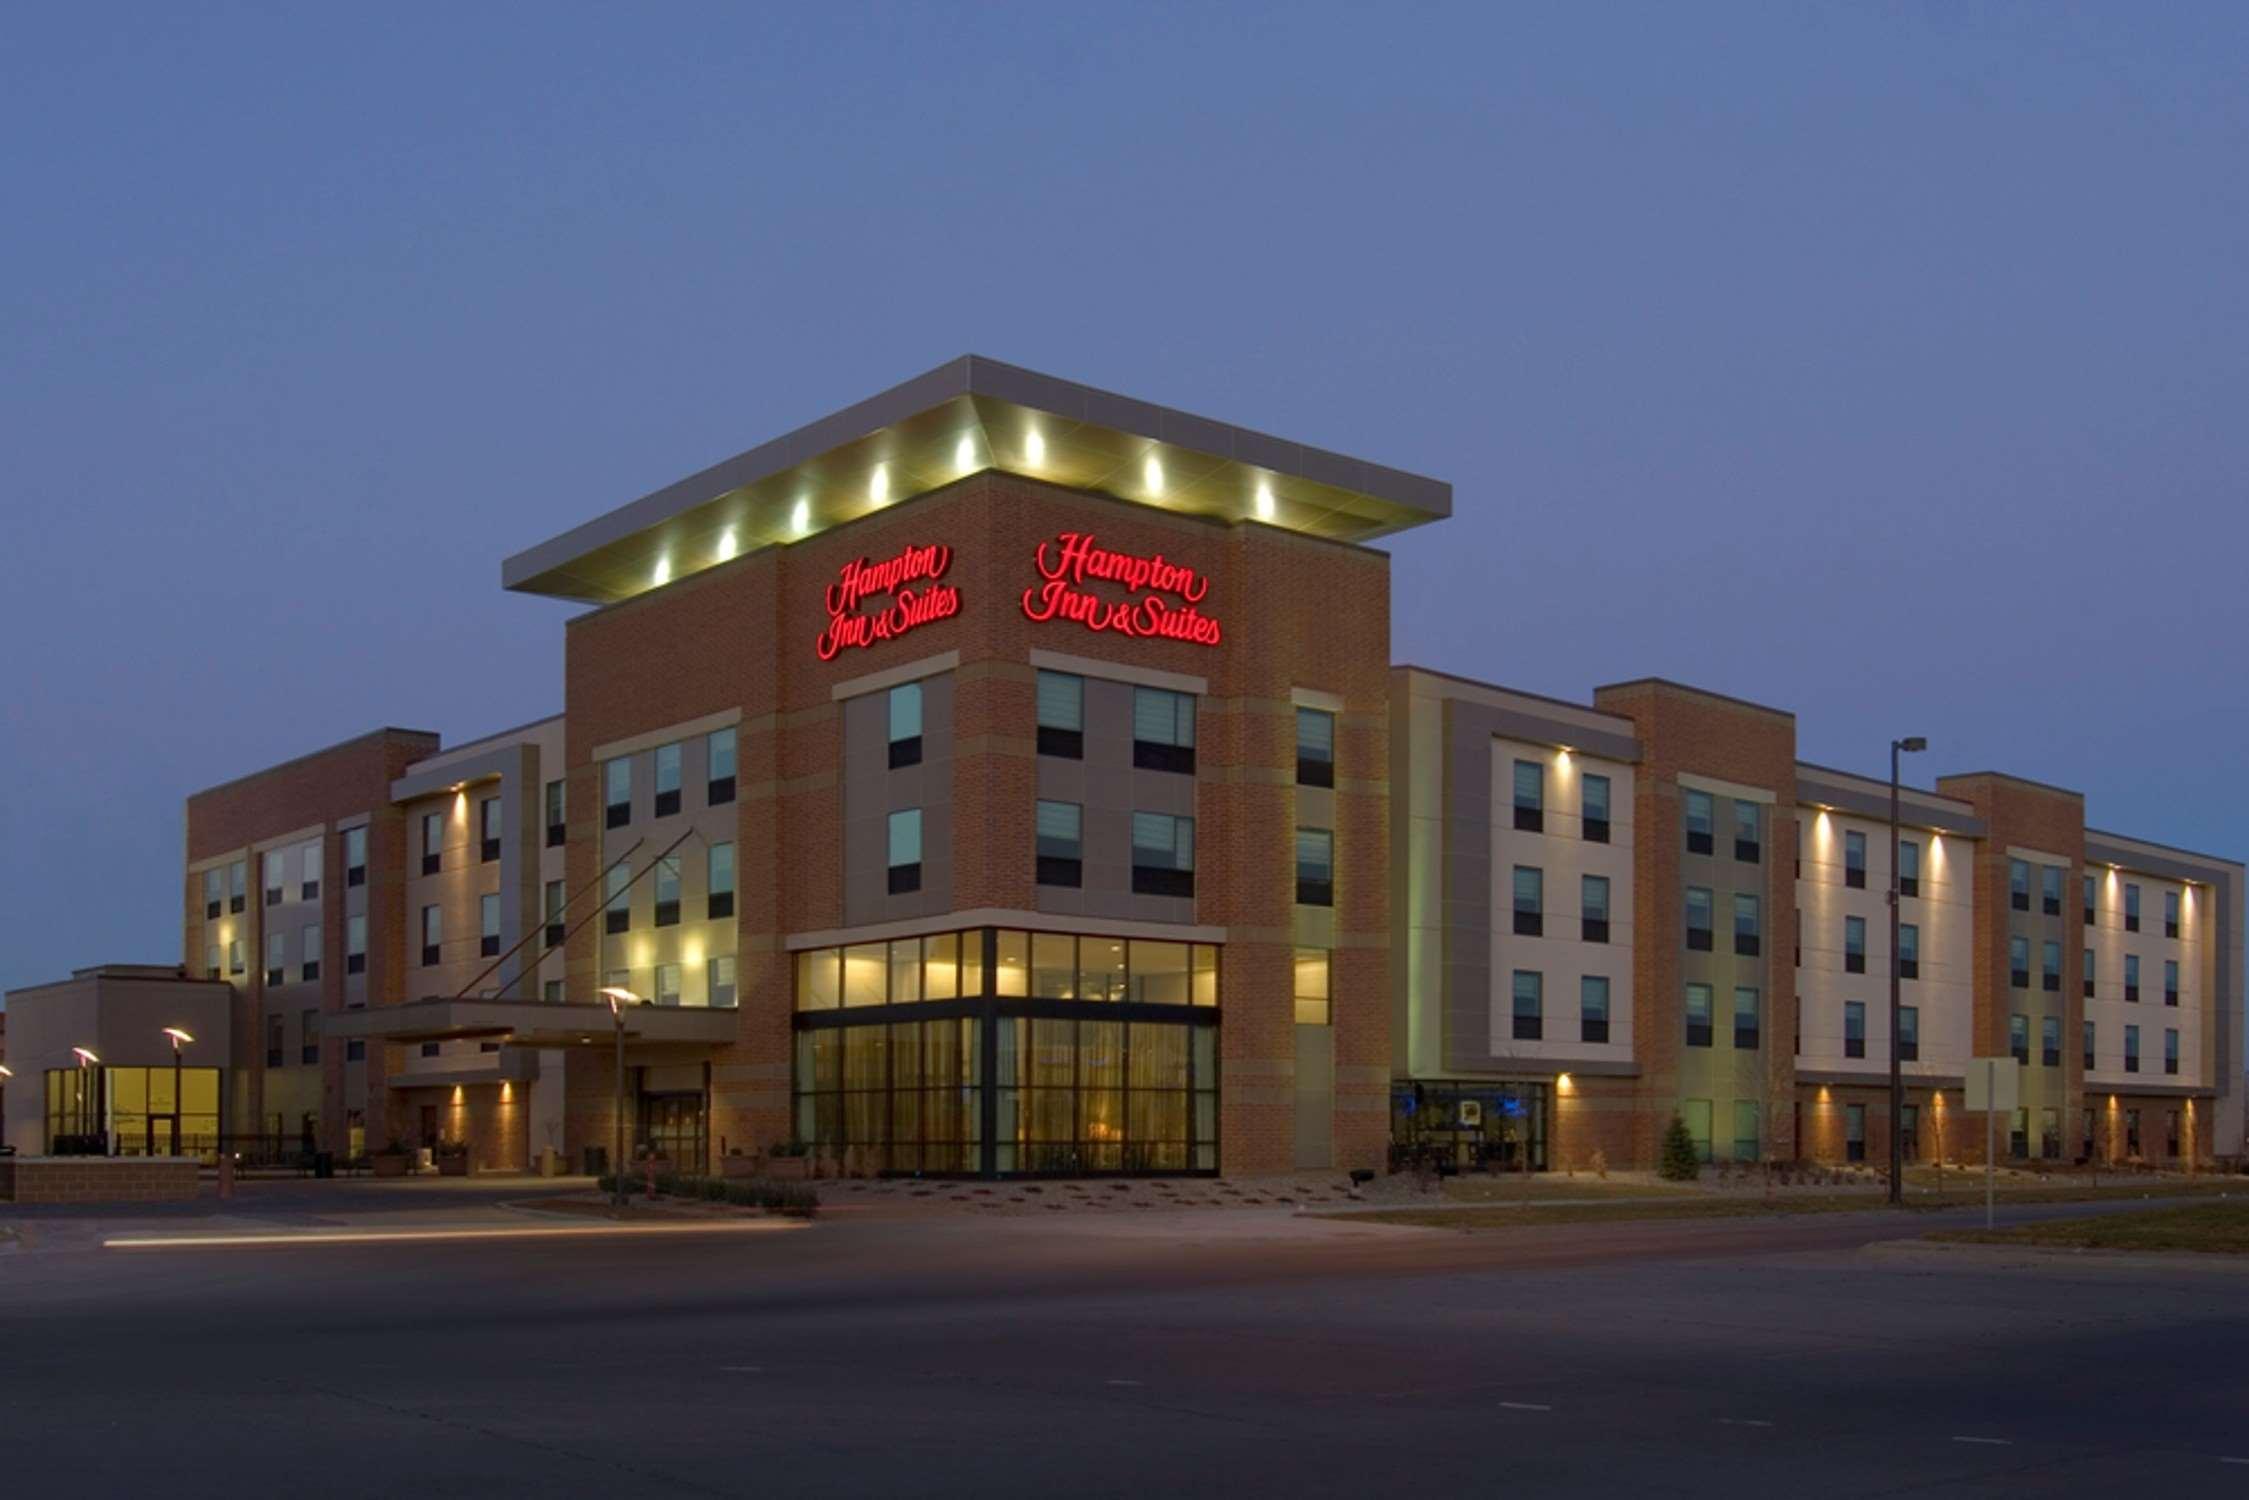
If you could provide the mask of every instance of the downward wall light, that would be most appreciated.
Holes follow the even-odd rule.
[[[1261,521],[1271,522],[1275,515],[1275,499],[1270,484],[1260,479],[1255,496],[1255,509],[1257,518]]]
[[[809,531],[809,499],[801,496],[795,501],[790,514],[790,527],[793,534],[800,537]]]

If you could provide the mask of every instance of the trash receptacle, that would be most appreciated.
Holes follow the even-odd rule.
[[[314,1158],[314,1178],[323,1180],[332,1179],[334,1175],[334,1163],[333,1154],[329,1152],[317,1152]]]

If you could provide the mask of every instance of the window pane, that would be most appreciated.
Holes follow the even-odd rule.
[[[1077,803],[1038,801],[1035,811],[1036,851],[1039,856],[1050,858],[1077,859],[1082,855],[1082,808]]]
[[[707,739],[708,776],[713,779],[733,776],[735,772],[737,730],[731,726],[711,733]]]
[[[1130,945],[1129,959],[1132,988],[1131,998],[1141,1003],[1162,1004],[1189,1004],[1189,948],[1188,944],[1134,939]]]
[[[1583,778],[1581,795],[1582,815],[1585,819],[1595,821],[1610,821],[1610,781],[1606,776],[1588,775]]]
[[[606,763],[605,774],[606,802],[610,805],[617,805],[629,802],[631,785],[631,766],[629,758],[619,757]]]
[[[922,814],[920,809],[908,809],[891,813],[888,822],[888,863],[892,866],[919,864],[922,856]]]
[[[1193,696],[1139,686],[1134,691],[1134,738],[1141,741],[1185,748],[1195,745]]]
[[[918,939],[893,941],[889,946],[890,983],[889,990],[890,1002],[896,1004],[915,1003],[922,999],[920,960],[922,947]]]
[[[1042,670],[1037,673],[1036,692],[1037,722],[1039,726],[1073,731],[1082,729],[1082,679],[1074,675]]]
[[[1031,935],[1031,995],[1041,998],[1075,998],[1077,969],[1074,937],[1064,934],[1039,933]]]
[[[1607,877],[1585,876],[1581,878],[1581,895],[1582,915],[1586,918],[1605,921],[1609,916],[1609,881]]]
[[[1191,980],[1192,1003],[1199,1006],[1214,1006],[1219,1003],[1218,980],[1218,950],[1210,945],[1199,944],[1193,946],[1191,954],[1192,975]],[[1213,1076],[1206,1072],[1203,1076],[1207,1079]]]
[[[931,1000],[948,1000],[960,995],[958,964],[960,934],[944,932],[921,939],[923,968],[923,995]]]
[[[997,935],[995,994],[1005,997],[1021,997],[1029,994],[1029,942],[1027,934],[1019,930],[1000,930]]]
[[[836,1008],[840,1003],[840,953],[836,948],[805,950],[797,956],[797,1007],[801,1010],[822,1010]]]
[[[1300,707],[1296,711],[1297,737],[1297,751],[1301,758],[1318,761],[1333,761],[1334,717],[1332,713],[1316,709]]]
[[[680,790],[682,747],[677,743],[658,746],[654,753],[655,790],[660,793]]]
[[[888,738],[893,741],[918,737],[922,734],[923,714],[923,687],[920,682],[901,684],[891,689],[888,696]]]
[[[735,847],[732,842],[712,845],[709,852],[708,889],[711,894],[731,893],[735,887],[734,855]]]
[[[1543,809],[1544,766],[1538,762],[1517,760],[1513,764],[1513,800],[1516,807],[1531,810]]]
[[[1299,880],[1328,881],[1332,879],[1332,833],[1327,830],[1299,828],[1296,832],[1296,856],[1297,876]]]
[[[1082,1000],[1106,1001],[1123,999],[1125,982],[1125,942],[1121,938],[1086,936],[1078,940],[1080,966],[1077,997]]]
[[[843,979],[842,1002],[846,1007],[887,1004],[888,980],[888,957],[886,944],[881,943],[851,945],[843,950]]]

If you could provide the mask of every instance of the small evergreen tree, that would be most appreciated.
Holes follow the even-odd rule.
[[[1660,1178],[1671,1181],[1695,1181],[1699,1176],[1700,1164],[1692,1138],[1682,1117],[1675,1112],[1664,1134],[1659,1160],[1658,1171]]]

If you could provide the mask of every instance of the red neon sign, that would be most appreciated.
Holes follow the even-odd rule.
[[[830,620],[816,640],[816,653],[821,661],[831,660],[847,647],[864,648],[905,635],[920,626],[957,615],[961,608],[958,588],[939,581],[950,568],[951,548],[934,543],[928,546],[908,546],[895,556],[877,563],[861,557],[843,566],[836,582],[827,587],[824,600]],[[867,612],[860,608],[866,601],[888,595],[891,602]]]
[[[1143,555],[1100,548],[1091,534],[1065,533],[1036,547],[1033,563],[1044,582],[1024,590],[1022,611],[1031,621],[1072,620],[1089,630],[1138,637],[1184,640],[1209,647],[1221,643],[1221,623],[1197,608],[1209,591],[1209,577],[1159,554]],[[1122,601],[1103,600],[1082,587],[1091,579],[1121,584],[1132,598]]]

